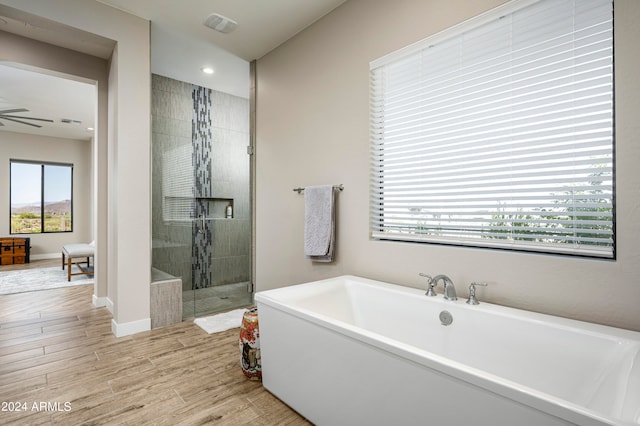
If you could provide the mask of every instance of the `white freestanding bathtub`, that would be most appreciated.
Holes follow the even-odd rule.
[[[424,291],[351,276],[341,277],[261,292],[255,295],[259,317],[263,381],[265,388],[317,425],[516,425],[640,425],[640,333],[545,315],[484,303],[474,306],[465,304],[465,300],[447,301],[441,296],[427,297]],[[448,311],[454,321],[448,326],[442,325],[439,316],[442,311]]]

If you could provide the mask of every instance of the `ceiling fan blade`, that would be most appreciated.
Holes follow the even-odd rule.
[[[22,119],[35,120],[39,121],[52,122],[52,123],[55,121],[48,119],[37,118],[21,116],[10,115],[0,114],[0,118],[5,118]]]
[[[4,110],[0,111],[0,114],[7,114],[19,112],[27,112],[30,110],[22,108],[17,108],[19,109],[12,109]]]
[[[41,128],[42,126],[27,122],[6,117],[7,116],[0,116],[0,119],[2,119],[19,123],[26,125],[32,126],[37,128]]]

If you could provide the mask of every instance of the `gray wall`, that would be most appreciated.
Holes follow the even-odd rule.
[[[640,264],[640,184],[638,140],[640,136],[640,80],[636,77],[640,64],[640,25],[640,2],[636,0],[615,0],[616,153],[617,261],[606,261],[490,250],[378,241],[369,239],[369,62],[479,14],[504,2],[500,0],[401,0],[391,1],[350,0],[257,61],[256,186],[256,287],[258,291],[344,274],[352,274],[424,289],[426,283],[417,273],[447,274],[455,281],[460,296],[467,296],[470,281],[487,281],[490,286],[477,290],[480,300],[599,323],[640,330],[640,317],[638,313]],[[334,264],[315,264],[305,259],[303,252],[303,199],[291,190],[298,186],[344,183],[344,191],[339,193],[336,258]]]

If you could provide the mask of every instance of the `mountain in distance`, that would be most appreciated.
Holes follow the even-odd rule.
[[[49,202],[45,202],[45,214],[63,215],[71,213],[71,200],[63,200],[61,201]],[[39,202],[35,203],[26,204],[18,205],[11,205],[11,214],[31,213],[39,215],[40,213],[40,203]]]

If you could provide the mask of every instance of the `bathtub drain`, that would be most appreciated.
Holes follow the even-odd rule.
[[[440,312],[439,317],[440,320],[442,325],[446,326],[450,325],[453,321],[453,318],[450,312],[449,312],[445,310]]]

